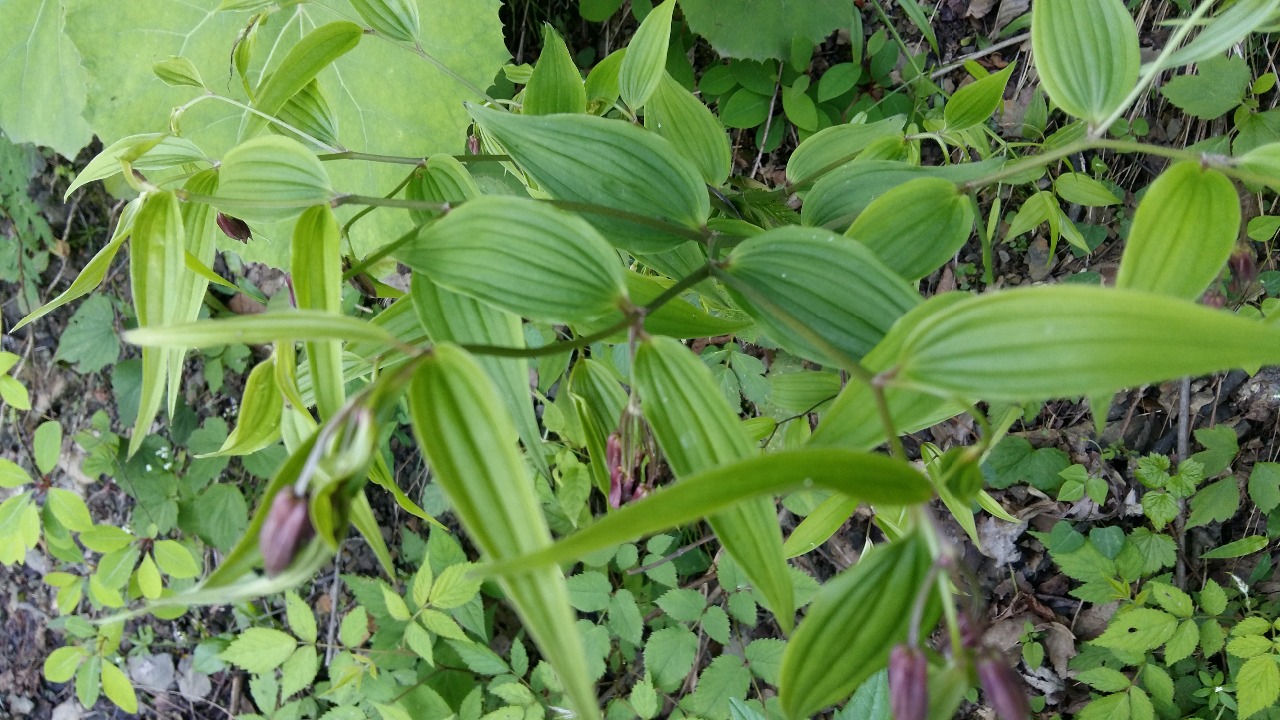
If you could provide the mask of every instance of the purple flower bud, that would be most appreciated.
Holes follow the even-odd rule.
[[[895,720],[925,720],[928,709],[927,659],[919,648],[905,645],[897,645],[891,652],[888,667],[888,679],[891,707]]]
[[[1242,295],[1251,288],[1258,278],[1258,269],[1253,249],[1246,244],[1237,245],[1227,263],[1231,273],[1231,279],[1229,289],[1232,294],[1237,296]]]
[[[315,534],[309,517],[308,498],[295,495],[291,489],[285,488],[276,494],[268,514],[261,528],[259,539],[259,544],[267,576],[274,577],[290,565],[298,551]]]
[[[216,222],[220,229],[230,238],[242,242],[247,242],[251,237],[251,230],[245,221],[238,218],[220,213],[216,214]]]
[[[980,653],[977,662],[977,675],[985,692],[988,704],[1002,720],[1027,720],[1030,714],[1029,704],[1023,690],[1021,681],[1000,655],[994,651],[987,650]]]

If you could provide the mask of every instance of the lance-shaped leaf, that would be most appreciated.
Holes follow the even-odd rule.
[[[1251,33],[1269,25],[1273,25],[1280,8],[1280,0],[1239,0],[1218,14],[1199,33],[1194,39],[1158,63],[1160,68],[1171,68],[1193,63],[1219,55],[1240,42]]]
[[[1043,87],[1055,104],[1070,114],[1094,124],[1101,122],[1118,109],[1137,82],[1140,66],[1139,42],[1133,19],[1122,0],[1042,0],[1033,8],[1031,34],[1034,59]]]
[[[606,448],[608,435],[619,430],[622,414],[628,399],[618,380],[596,361],[581,358],[570,371],[568,389],[585,437],[591,467],[596,487],[607,496],[611,485]]]
[[[292,46],[255,94],[253,108],[268,116],[274,116],[288,100],[306,87],[320,71],[329,66],[332,62],[357,46],[364,32],[360,26],[345,20],[323,25],[313,30]],[[241,134],[241,139],[252,137],[267,125],[267,120],[260,115],[251,113],[246,115]]]
[[[277,114],[281,120],[324,144],[323,146],[313,146],[314,150],[321,151],[338,145],[337,135],[338,131],[337,119],[321,85],[317,80],[313,80],[287,101]],[[314,145],[304,138],[297,138],[309,145]]]
[[[1012,63],[997,73],[989,75],[958,89],[947,102],[944,111],[945,127],[947,131],[958,132],[986,122],[1001,105],[1007,83],[1016,65]]]
[[[960,183],[978,179],[999,169],[1004,161],[1000,159],[994,159],[941,167],[919,167],[902,162],[886,160],[863,160],[847,164],[823,176],[807,194],[802,211],[802,219],[805,225],[819,226],[842,232],[878,197],[911,180],[923,177],[934,177]]]
[[[1198,162],[1182,162],[1171,167],[1151,185],[1136,210],[1116,279],[1116,286],[1169,295],[1188,300],[1197,300],[1223,268],[1235,245],[1240,226],[1241,212],[1238,197],[1232,182],[1218,171],[1202,168]]]
[[[677,340],[653,336],[640,345],[633,370],[633,385],[641,401],[641,408],[674,474],[680,479],[753,456],[757,454],[706,365]],[[739,563],[783,628],[787,632],[793,624],[794,601],[790,577],[781,551],[782,539],[772,498],[757,497],[709,516],[709,523],[729,554]]]
[[[166,134],[149,133],[129,136],[116,141],[94,157],[76,177],[64,194],[65,200],[77,189],[89,183],[113,177],[123,171],[122,157],[134,154],[139,147],[147,147],[146,151],[129,162],[133,168],[142,172],[167,169],[191,163],[206,164],[211,162],[196,145],[187,139]]]
[[[339,227],[331,209],[326,204],[309,209],[298,218],[294,230],[291,249],[291,272],[298,309],[320,311],[340,315],[342,277]],[[340,340],[306,342],[306,351],[317,408],[322,419],[332,416],[345,400]]]
[[[558,200],[601,206],[686,228],[700,229],[710,213],[710,201],[698,171],[664,138],[620,120],[578,115],[522,116],[471,105],[470,112],[484,132],[498,141],[539,188]],[[602,229],[611,243],[638,252],[657,252],[674,247],[686,239],[671,232],[634,221],[600,214],[587,214],[588,220]]]
[[[363,20],[374,30],[392,39],[407,42],[416,42],[420,27],[417,3],[413,0],[351,0],[352,5]]]
[[[486,574],[497,575],[520,572],[524,568],[570,562],[601,549],[680,526],[704,517],[713,516],[761,495],[769,496],[800,488],[824,488],[861,501],[901,506],[924,502],[933,494],[927,480],[907,463],[883,455],[830,448],[811,448],[774,453],[724,465],[686,477],[614,512],[549,547],[529,555],[494,563],[485,569]]]
[[[822,130],[801,142],[788,160],[786,171],[788,181],[795,183],[814,176],[834,163],[842,164],[851,161],[871,144],[885,138],[902,137],[907,117],[899,115],[872,123],[852,123],[833,126]]]
[[[776,229],[743,241],[730,255],[721,272],[737,281],[731,284],[728,291],[774,340],[793,353],[828,364],[842,365],[846,358],[859,359],[875,346],[899,317],[920,302],[919,294],[899,276],[884,266],[866,246],[821,229],[791,226]],[[845,357],[832,355],[832,348]]]
[[[220,231],[216,223],[216,213],[208,204],[190,202],[181,204],[181,212],[185,237],[183,271],[174,289],[175,293],[166,300],[173,307],[169,323],[189,322],[198,319],[209,281],[202,273],[189,271],[192,264],[207,269],[213,262],[217,250],[216,239]],[[173,414],[181,388],[182,371],[186,353],[183,349],[168,353],[168,413]],[[208,196],[217,190],[218,176],[215,170],[205,170],[194,175],[183,186],[187,192]],[[209,275],[216,277],[210,270]]]
[[[915,281],[926,276],[946,263],[967,241],[972,233],[974,218],[972,204],[953,182],[939,178],[917,178],[897,187],[872,201],[844,234],[866,244],[888,269],[910,281]]]
[[[559,113],[583,113],[586,108],[586,94],[582,78],[563,39],[548,23],[543,26],[543,48],[523,93],[522,112],[527,115],[545,115]]]
[[[423,272],[442,286],[504,310],[536,320],[559,322],[583,319],[621,307],[626,298],[622,264],[617,254],[590,224],[576,216],[535,200],[507,197],[480,197],[468,202],[426,228],[417,240],[396,253],[398,258],[416,272]]]
[[[788,643],[784,653],[779,688],[782,707],[788,718],[808,718],[824,707],[843,700],[870,676],[886,666],[891,648],[907,638],[914,605],[928,577],[932,561],[925,542],[916,532],[900,540],[866,552],[855,566],[827,582],[810,604],[804,621]],[[929,593],[921,629],[926,636],[936,621],[939,606],[934,593]]]
[[[433,202],[456,202],[471,199],[481,194],[476,182],[464,165],[451,155],[437,154],[428,158],[422,170],[415,174],[406,187],[406,197],[413,200],[421,200]],[[418,210],[409,210],[410,214],[415,224],[423,224],[441,214],[437,212]]]
[[[298,310],[187,323],[160,328],[140,328],[124,333],[124,339],[134,344],[149,347],[167,347],[204,348],[230,344],[260,344],[297,341],[337,340],[395,345],[399,342],[398,338],[377,324],[344,316],[335,316],[329,313]]]
[[[1243,317],[1172,298],[1139,291],[1087,286],[1064,285],[1023,288],[968,297],[938,311],[932,304],[909,323],[897,367],[890,371],[892,385],[963,398],[1016,402],[1097,394],[1180,377],[1280,362],[1280,335],[1275,328]]]
[[[299,142],[282,136],[269,135],[251,139],[230,150],[223,159],[217,196],[209,200],[218,209],[236,217],[251,221],[270,222],[294,217],[309,207],[330,202],[333,196],[328,175],[318,158]]]
[[[20,320],[10,331],[12,333],[58,308],[95,290],[103,281],[116,254],[124,241],[132,232],[134,219],[143,199],[138,198],[128,202],[118,220],[111,239],[90,259],[70,286],[55,298]]]
[[[849,519],[860,504],[859,498],[841,494],[833,494],[821,503],[793,530],[784,543],[784,553],[789,558],[804,554],[818,547],[838,531]]]
[[[705,183],[718,187],[724,183],[732,168],[731,148],[726,130],[719,120],[704,103],[687,90],[668,73],[664,71],[656,88],[645,105],[645,126],[671,142],[679,152],[697,168]]]
[[[517,433],[488,376],[472,357],[458,347],[446,343],[437,345],[415,373],[409,393],[410,411],[414,433],[434,473],[470,536],[486,555],[499,560],[534,552],[550,544],[550,537],[528,471],[515,445]],[[569,602],[563,574],[557,566],[545,566],[503,578],[503,588],[543,653],[555,669],[579,715],[598,718],[597,700],[588,677],[583,647]]]
[[[235,429],[230,433],[219,450],[197,457],[213,457],[233,455],[247,455],[268,446],[280,438],[281,414],[283,410],[283,398],[275,379],[275,355],[255,366],[246,379]]]
[[[518,316],[441,287],[424,274],[416,272],[412,278],[410,296],[418,319],[433,341],[517,348],[526,347],[522,324]],[[529,366],[527,358],[481,356],[476,359],[493,380],[506,408],[511,414],[530,458],[545,476],[551,476],[542,451],[542,441],[529,390]]]
[[[657,87],[665,71],[667,51],[669,43],[672,17],[676,3],[672,0],[666,0],[647,15],[630,41],[626,55],[622,59],[619,75],[619,87],[622,98],[632,109],[644,106]]]
[[[130,284],[140,328],[150,329],[165,326],[172,321],[178,308],[172,300],[179,295],[179,286],[186,281],[184,259],[184,226],[178,200],[171,192],[152,194],[146,198],[134,221],[130,257]],[[171,348],[145,348],[143,352],[142,390],[138,413],[130,443],[129,455],[137,451],[163,401],[171,354],[182,351]]]

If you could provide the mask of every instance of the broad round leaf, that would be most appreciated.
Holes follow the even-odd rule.
[[[581,113],[585,111],[587,99],[582,77],[563,39],[550,25],[546,23],[543,30],[543,49],[524,90],[522,112],[527,115],[545,115],[559,113]]]
[[[1094,124],[1101,122],[1120,106],[1137,81],[1140,68],[1139,42],[1133,19],[1122,0],[1037,0],[1032,12],[1032,44],[1035,62],[1043,87],[1053,101],[1066,112]]]
[[[732,161],[730,144],[725,128],[705,104],[682,86],[669,74],[664,72],[661,79],[646,105],[644,118],[646,127],[670,141],[683,156],[696,166],[704,181],[709,185],[718,186],[723,184],[731,171]]]
[[[917,178],[897,187],[871,202],[844,234],[865,244],[892,271],[911,282],[926,276],[943,265],[962,248],[972,234],[974,217],[972,204],[953,182],[939,178]]]
[[[329,178],[321,162],[300,142],[281,136],[269,135],[251,139],[230,150],[223,159],[217,196],[211,200],[215,207],[228,214],[250,221],[269,222],[294,217],[309,207],[329,202],[333,196]]]

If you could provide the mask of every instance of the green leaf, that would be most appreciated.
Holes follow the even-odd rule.
[[[621,96],[629,107],[638,108],[646,104],[664,75],[671,28],[671,22],[676,3],[672,0],[666,0],[646,16],[630,40],[627,53],[622,59],[619,74],[619,87]]]
[[[1280,463],[1264,462],[1258,462],[1253,467],[1250,474],[1248,485],[1248,496],[1263,513],[1269,513],[1280,505]]]
[[[1238,438],[1234,428],[1227,423],[1216,427],[1196,429],[1194,433],[1195,438],[1205,449],[1192,455],[1191,459],[1203,464],[1203,477],[1212,477],[1220,474],[1226,470],[1239,452]],[[1182,473],[1185,469],[1180,465],[1179,469]]]
[[[858,498],[836,493],[826,499],[797,526],[787,538],[783,547],[784,554],[789,558],[804,554],[816,548],[832,536],[850,519],[861,502]]]
[[[1275,15],[1280,9],[1280,0],[1240,0],[1216,15],[1210,23],[1201,29],[1194,39],[1181,47],[1159,62],[1158,67],[1162,69],[1181,66],[1213,57],[1231,48],[1257,29],[1273,21]]]
[[[1129,688],[1132,684],[1131,678],[1114,669],[1103,667],[1098,667],[1085,670],[1080,672],[1076,679],[1098,691],[1106,693],[1118,692]]]
[[[734,698],[745,698],[750,690],[751,675],[741,658],[727,653],[715,658],[700,674],[697,686],[693,693],[683,700],[681,705],[703,717],[726,717],[730,711],[730,700]]]
[[[1274,705],[1280,697],[1280,670],[1274,656],[1268,654],[1255,657],[1245,662],[1235,676],[1240,718],[1248,718],[1261,711]]]
[[[1239,200],[1232,182],[1219,172],[1205,169],[1195,162],[1182,162],[1171,167],[1152,184],[1137,209],[1116,280],[1116,287],[1149,291],[1195,301],[1220,272],[1235,244],[1240,224]]]
[[[713,186],[722,186],[733,168],[729,139],[724,127],[706,105],[685,88],[668,73],[664,72],[655,90],[646,103],[644,119],[646,128],[665,138],[688,160],[695,166],[706,183]]]
[[[738,281],[729,285],[730,294],[761,326],[771,338],[790,351],[815,361],[842,366],[863,356],[882,339],[894,322],[919,302],[919,295],[907,282],[884,266],[866,246],[817,228],[791,227],[779,228],[751,238],[737,246],[717,274]]]
[[[32,449],[36,466],[40,473],[47,475],[56,467],[60,458],[63,434],[61,423],[51,420],[44,422],[37,426],[31,438]]]
[[[150,554],[145,554],[134,575],[142,596],[148,600],[154,600],[160,597],[163,588],[161,576],[155,562]]]
[[[360,42],[363,32],[362,28],[352,22],[338,21],[317,27],[291,46],[274,70],[255,91],[253,107],[267,116],[275,115],[287,101],[301,91],[324,69],[330,65],[338,58],[354,49]],[[240,134],[241,139],[252,137],[267,126],[267,120],[260,115],[247,115]]]
[[[906,118],[900,115],[875,122],[840,124],[824,129],[804,140],[799,144],[788,160],[786,170],[787,179],[794,183],[812,177],[835,162],[849,162],[870,145],[885,138],[902,137]],[[828,70],[823,81],[832,71]]]
[[[474,565],[467,563],[459,563],[443,569],[432,585],[428,601],[431,606],[441,609],[450,609],[462,606],[476,596],[480,589],[480,580],[472,573]]]
[[[159,569],[173,578],[180,579],[193,578],[199,575],[200,569],[190,552],[186,547],[176,541],[170,540],[158,540],[153,545],[152,552]]]
[[[70,680],[81,663],[85,658],[85,653],[82,648],[75,646],[64,646],[54,649],[45,659],[43,665],[43,673],[47,681],[58,683],[64,683]]]
[[[268,135],[247,140],[226,153],[221,164],[217,196],[207,200],[223,212],[251,222],[270,222],[291,219],[309,207],[328,203],[334,195],[327,172],[316,156],[297,140],[277,135]]]
[[[1199,74],[1177,76],[1162,85],[1159,90],[1167,100],[1187,114],[1203,120],[1211,120],[1223,116],[1241,103],[1252,79],[1250,70],[1244,58],[1217,56],[1200,61],[1198,65]]]
[[[1068,172],[1060,175],[1054,179],[1053,189],[1055,194],[1068,202],[1089,207],[1099,207],[1119,204],[1123,202],[1105,185],[1086,174],[1077,172]]]
[[[383,599],[389,615],[392,619],[400,621],[406,621],[410,619],[411,613],[402,596],[386,585],[380,585]]]
[[[597,612],[607,609],[610,594],[613,588],[607,577],[599,572],[589,571],[572,576],[566,579],[566,584],[568,588],[570,605],[581,612]]]
[[[865,680],[886,665],[891,648],[907,637],[909,621],[904,609],[915,603],[921,587],[928,577],[932,560],[922,538],[914,532],[903,539],[877,548],[863,555],[857,564],[827,582],[810,604],[805,619],[788,643],[784,656],[780,685],[780,701],[788,717],[805,717],[848,696]],[[939,609],[933,595],[930,595],[922,627],[932,627]],[[857,652],[850,652],[849,633],[857,633]]]
[[[199,147],[187,139],[168,134],[144,133],[121,138],[107,147],[90,161],[69,186],[63,198],[67,198],[77,189],[92,182],[113,177],[123,172],[125,166],[121,161],[127,159],[132,168],[140,171],[163,170],[188,164],[210,165],[211,161]],[[132,213],[127,213],[117,225],[116,235],[128,235]],[[139,202],[131,202],[130,206],[136,208]]]
[[[842,233],[874,200],[898,186],[919,177],[935,177],[959,183],[980,178],[1000,168],[1004,161],[997,158],[988,160],[935,167],[919,167],[900,161],[880,159],[863,159],[845,164],[821,176],[807,194],[801,212],[802,220],[805,225],[824,227]]]
[[[749,664],[752,673],[766,682],[776,686],[780,681],[782,666],[786,645],[786,641],[776,638],[760,638],[750,642],[745,649],[744,654]]]
[[[760,94],[742,87],[726,100],[723,100],[719,107],[719,116],[721,121],[727,128],[740,129],[747,129],[754,128],[764,123],[770,117],[771,101],[771,96]]]
[[[477,674],[495,676],[510,672],[505,662],[495,653],[487,647],[476,642],[449,639],[448,643],[460,656],[467,667]]]
[[[1174,520],[1177,516],[1179,511],[1178,504],[1175,498],[1165,491],[1154,491],[1147,493],[1143,496],[1142,505],[1144,513],[1152,523],[1156,530],[1161,530]]]
[[[255,674],[267,673],[279,666],[293,653],[298,644],[296,639],[288,634],[278,630],[266,628],[248,628],[240,633],[218,657]]]
[[[283,342],[337,339],[352,342],[366,342],[385,346],[398,344],[398,339],[380,325],[353,318],[314,311],[298,310],[266,313],[218,320],[202,321],[155,328],[141,328],[126,332],[123,337],[127,342],[150,347],[204,348],[232,344],[250,345]]]
[[[372,29],[394,40],[411,43],[417,42],[420,29],[420,22],[417,4],[412,0],[352,0],[352,5],[360,16]]]
[[[109,700],[126,713],[134,714],[138,712],[138,700],[133,687],[124,672],[111,662],[103,660],[101,670],[101,679],[103,692]]]
[[[422,170],[414,174],[406,187],[405,193],[406,199],[445,203],[460,203],[476,197],[482,194],[475,180],[465,166],[451,155],[437,154],[428,158]],[[409,212],[414,224],[424,224],[442,214],[438,212],[411,209]]]
[[[426,661],[428,665],[434,665],[433,639],[426,629],[414,621],[405,625],[403,636],[404,642],[413,652]]]
[[[1066,112],[1096,125],[1120,107],[1137,82],[1140,66],[1139,42],[1133,19],[1121,0],[1048,0],[1037,4],[1032,14],[1032,49],[1042,85],[1053,102]]]
[[[1011,63],[999,72],[988,75],[958,89],[947,102],[944,108],[945,131],[953,132],[961,131],[987,122],[1002,104],[1005,88],[1017,63]]]
[[[1227,598],[1225,592],[1217,582],[1211,579],[1207,579],[1199,597],[1199,603],[1200,607],[1206,614],[1215,616],[1220,615],[1225,611],[1227,603]]]
[[[1234,638],[1227,643],[1226,649],[1228,653],[1236,657],[1244,659],[1260,655],[1269,651],[1274,647],[1270,638],[1260,635],[1242,635]]]
[[[732,316],[715,316],[684,298],[676,298],[646,314],[644,320],[645,330],[651,334],[668,336],[682,339],[720,336],[733,333],[752,325],[751,321],[736,314]],[[653,302],[673,285],[674,281],[652,275],[642,275],[629,269],[625,275],[627,291],[632,303],[638,306]],[[574,329],[580,334],[591,334],[615,325],[623,319],[623,313],[619,310],[574,324]],[[625,342],[626,332],[621,330],[616,337],[618,342]]]
[[[545,192],[557,200],[595,205],[674,223],[683,228],[700,229],[710,213],[710,203],[699,172],[666,139],[621,121],[578,115],[522,116],[474,106],[469,109],[481,129],[502,144],[520,168]],[[675,247],[685,239],[669,231],[602,214],[586,215],[614,245],[638,252],[658,252]]]
[[[204,88],[204,83],[197,68],[189,59],[179,56],[171,56],[152,64],[152,71],[157,77],[167,84],[174,87],[191,87]]]
[[[224,484],[215,484],[205,489],[197,498],[196,502],[201,511],[198,515],[195,530],[202,540],[223,551],[229,550],[243,534],[248,523],[248,508],[243,495],[235,486]]]
[[[318,633],[316,619],[312,610],[302,598],[292,591],[288,591],[285,596],[286,614],[289,626],[295,635],[304,642],[311,643],[316,642]]]
[[[1161,608],[1179,618],[1190,618],[1193,612],[1193,605],[1190,596],[1180,589],[1165,583],[1152,581],[1146,585],[1146,589]]]
[[[196,456],[200,458],[251,454],[277,441],[280,436],[281,414],[283,410],[283,397],[276,382],[275,369],[276,357],[274,353],[270,358],[256,365],[246,379],[235,429],[228,436],[218,451]]]
[[[443,286],[509,312],[532,319],[555,323],[582,319],[617,309],[626,297],[623,268],[615,251],[587,221],[541,202],[527,199],[483,197],[471,200],[427,228],[417,240],[396,254],[401,261]],[[503,237],[502,243],[492,242],[493,237]]]
[[[698,639],[696,635],[684,627],[670,627],[653,632],[646,643],[644,654],[646,671],[651,678],[657,689],[667,692],[671,692],[678,688],[690,671],[698,648]]]
[[[943,265],[960,250],[972,234],[974,218],[972,202],[952,182],[939,178],[919,178],[898,186],[872,201],[862,212],[844,234],[867,245],[889,270],[912,282],[928,275]]]
[[[594,551],[690,522],[756,494],[772,494],[793,488],[827,488],[861,498],[872,504],[905,505],[926,501],[932,493],[925,478],[907,465],[881,455],[831,448],[809,448],[780,452],[723,466],[687,477],[615,512],[543,551],[490,566],[484,571],[489,575],[509,573],[528,566],[574,560]]]
[[[1018,402],[1085,395],[1247,365],[1272,363],[1280,359],[1280,336],[1256,322],[1175,299],[1135,291],[1077,285],[1022,288],[967,297],[945,307],[922,306],[920,317],[907,316],[899,323],[906,335],[894,385],[942,394]],[[1069,316],[1060,312],[1063,307],[1074,308]],[[1169,327],[1179,327],[1179,333],[1166,332]]]
[[[1239,487],[1236,478],[1230,477],[1206,486],[1196,493],[1189,503],[1191,510],[1187,520],[1187,528],[1198,527],[1213,522],[1222,522],[1231,518],[1239,510],[1240,498]]]
[[[672,589],[660,596],[655,602],[668,616],[680,622],[689,623],[697,622],[706,607],[706,600],[699,591],[688,589]]]
[[[782,106],[788,120],[799,129],[808,132],[816,132],[818,128],[818,111],[811,98],[802,91],[783,85],[781,89]]]
[[[1162,645],[1172,637],[1177,627],[1177,622],[1174,617],[1162,611],[1146,608],[1135,608],[1114,617],[1105,632],[1093,642],[1098,645],[1116,651],[1123,660],[1126,656],[1137,657]]]
[[[1265,534],[1246,537],[1226,544],[1201,554],[1201,559],[1223,559],[1241,557],[1258,552],[1266,548],[1270,542]]]
[[[669,338],[654,337],[642,343],[636,355],[633,382],[644,415],[676,477],[682,479],[739,460],[750,458],[755,454],[723,395],[717,392],[708,367],[677,341]],[[773,503],[769,498],[752,498],[707,518],[728,553],[737,560],[786,631],[791,627],[794,610],[792,588],[782,551],[782,540]]]
[[[63,3],[52,0],[17,0],[5,3],[6,25],[13,30],[0,39],[0,57],[7,58],[0,66],[0,127],[11,142],[49,146],[65,157],[73,159],[92,138],[93,132],[83,118],[86,100],[87,73],[81,62],[80,53],[64,32],[65,10]]]
[[[786,3],[754,3],[749,0],[681,0],[680,6],[689,28],[707,40],[720,56],[758,60],[789,58],[793,42],[800,38],[811,46],[819,44],[834,31],[851,26],[853,7],[846,3],[833,3],[822,0],[790,0]]]
[[[348,648],[355,648],[361,646],[368,637],[368,614],[366,608],[358,605],[344,616],[340,624],[338,636],[341,643]]]
[[[546,115],[558,113],[583,113],[586,108],[586,94],[581,76],[562,37],[548,24],[543,25],[543,49],[524,90],[522,112],[527,115]]]
[[[414,433],[432,467],[435,479],[445,490],[459,518],[483,553],[499,560],[535,551],[551,542],[528,473],[515,444],[517,433],[489,378],[475,360],[454,345],[439,343],[416,371],[409,392],[409,407]],[[502,580],[502,585],[530,633],[557,672],[580,715],[596,717],[595,696],[588,681],[585,659],[568,600],[564,579],[558,567],[547,566]]]
[[[60,338],[54,359],[75,364],[77,372],[83,374],[95,373],[119,360],[120,348],[119,337],[115,329],[115,313],[110,298],[97,294],[81,304],[71,318]]]
[[[297,648],[281,666],[280,689],[282,700],[312,686],[318,672],[320,663],[320,658],[315,646],[304,645]]]
[[[108,553],[123,548],[134,540],[133,535],[113,525],[96,525],[91,528],[81,532],[80,539],[87,549],[100,553]]]
[[[326,204],[307,209],[296,221],[291,246],[290,269],[296,308],[341,315],[342,268],[341,263],[340,230],[332,211]],[[305,347],[317,409],[322,419],[332,417],[345,402],[345,392],[341,341],[331,340],[306,342]]]
[[[20,487],[33,481],[29,474],[17,464],[10,460],[4,458],[0,458],[0,487],[7,488],[13,488]]]

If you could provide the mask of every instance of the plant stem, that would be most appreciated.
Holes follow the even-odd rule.
[[[431,212],[447,212],[454,206],[450,203],[443,202],[411,200],[399,198],[370,196],[354,194],[338,194],[331,202],[333,207],[352,204],[419,210]]]
[[[415,165],[424,165],[428,157],[398,156],[345,150],[340,152],[322,154],[317,157],[322,161],[353,160],[390,164]],[[499,154],[486,154],[468,155],[464,154],[450,156],[461,163],[476,162],[492,162],[511,161],[510,156]]]
[[[419,225],[405,233],[395,240],[380,248],[357,263],[353,264],[348,270],[343,273],[342,280],[346,281],[365,271],[374,264],[389,256],[401,247],[416,238],[423,226]]]
[[[366,206],[360,210],[351,218],[345,223],[341,229],[341,236],[349,238],[349,230],[356,222],[374,210],[374,206]],[[392,198],[405,188],[413,177],[413,172],[410,172],[399,184],[383,197]]]
[[[331,153],[344,152],[345,148],[335,147],[321,141],[298,128],[248,105],[228,97],[209,91],[206,95],[202,95],[175,109],[173,115],[179,116],[191,107],[206,99],[215,99],[229,104],[255,115],[292,133]]]
[[[710,236],[710,232],[704,229],[700,231],[675,223],[610,207],[587,203],[563,200],[545,200],[544,202],[558,208],[582,214],[588,214],[613,218],[663,231],[673,235],[686,238],[698,242],[703,242]]]

